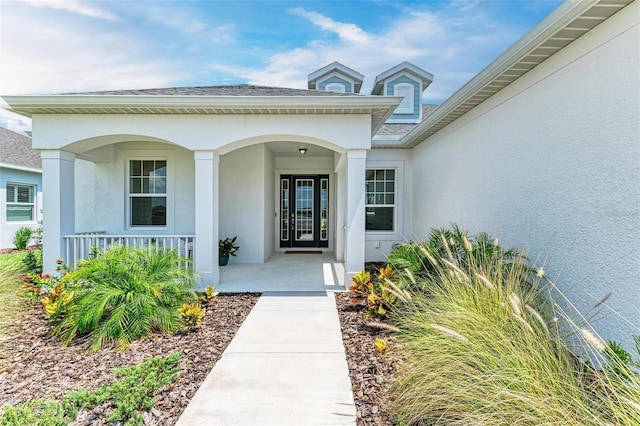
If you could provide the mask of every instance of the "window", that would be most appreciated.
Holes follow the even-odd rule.
[[[325,91],[332,92],[341,93],[345,93],[346,89],[344,84],[336,83],[330,83],[325,86]]]
[[[394,85],[394,96],[402,96],[403,99],[398,107],[395,111],[395,113],[406,114],[414,114],[414,89],[413,85],[402,83]]]
[[[130,226],[167,226],[167,221],[166,213],[167,207],[167,164],[166,160],[130,160],[129,165],[129,200]]]
[[[35,221],[35,186],[33,185],[11,183],[7,183],[6,191],[7,195],[7,203],[6,218],[7,222],[24,222]]]
[[[394,231],[395,196],[396,169],[367,169],[366,174],[366,231]]]

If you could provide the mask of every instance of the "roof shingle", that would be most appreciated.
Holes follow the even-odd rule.
[[[27,137],[7,129],[0,127],[0,163],[5,163],[39,169],[43,168],[40,153],[32,148],[32,143],[31,139]]]
[[[65,95],[122,95],[163,96],[360,96],[352,93],[339,93],[313,90],[285,88],[242,84],[242,85],[207,86],[185,87],[178,87],[130,90],[117,90],[74,93],[65,93]]]

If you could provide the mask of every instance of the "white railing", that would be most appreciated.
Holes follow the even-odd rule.
[[[79,261],[86,258],[97,250],[102,250],[112,245],[122,245],[132,247],[140,247],[174,249],[180,257],[194,260],[195,235],[163,235],[159,236],[145,235],[117,235],[105,234],[103,230],[78,234],[65,236],[65,255],[64,259],[70,268],[75,269]],[[192,262],[183,262],[181,266],[188,267],[192,267]]]

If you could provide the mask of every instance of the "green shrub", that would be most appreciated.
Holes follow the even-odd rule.
[[[7,405],[0,408],[0,426],[65,426],[74,421],[79,408],[92,408],[109,401],[114,408],[108,413],[106,421],[124,421],[126,425],[143,425],[143,419],[139,411],[150,409],[155,402],[154,392],[169,383],[176,380],[178,376],[180,353],[175,353],[163,358],[149,358],[141,364],[113,370],[120,378],[111,384],[106,384],[92,391],[80,390],[67,393],[61,402],[45,399],[21,404],[14,407]]]
[[[535,272],[526,266],[522,261],[526,257],[517,249],[504,249],[497,240],[492,238],[486,233],[480,233],[470,237],[467,231],[452,223],[451,228],[441,228],[433,229],[425,242],[415,242],[397,245],[392,250],[388,256],[387,262],[394,270],[404,272],[408,270],[410,275],[419,280],[401,279],[399,283],[400,287],[420,290],[428,293],[429,289],[421,286],[424,282],[420,278],[426,278],[432,274],[436,274],[444,262],[454,262],[461,270],[470,271],[487,262],[502,262],[505,269],[509,269],[512,265],[516,265],[520,270],[522,280],[532,282]]]
[[[394,412],[400,424],[510,425],[515,424],[529,425],[548,424],[569,425],[640,424],[640,387],[637,382],[617,383],[608,376],[595,370],[572,354],[564,340],[566,324],[573,325],[575,331],[579,331],[571,321],[556,321],[545,312],[555,312],[558,317],[563,311],[550,299],[551,292],[543,293],[537,289],[544,272],[533,275],[523,255],[516,257],[499,249],[493,250],[484,243],[489,238],[473,239],[474,243],[482,245],[476,257],[472,241],[463,242],[464,255],[454,240],[454,245],[445,237],[442,244],[445,254],[430,255],[431,272],[416,287],[430,288],[429,294],[417,291],[394,311],[393,322],[400,328],[396,354],[404,360],[390,389]]]
[[[22,261],[28,272],[33,273],[42,268],[42,252],[41,248],[36,250],[31,250],[26,253],[22,260]]]
[[[193,270],[178,265],[186,260],[177,256],[175,251],[150,248],[133,248],[121,246],[111,246],[95,257],[82,262],[76,270],[68,274],[64,279],[66,297],[62,294],[59,299],[68,301],[58,307],[64,313],[52,312],[53,332],[66,346],[76,337],[87,336],[90,351],[97,351],[107,342],[114,341],[122,348],[126,348],[132,341],[153,331],[173,332],[179,329],[181,324],[178,308],[183,304],[195,299]]]
[[[33,231],[30,227],[20,227],[15,233],[13,237],[12,241],[16,248],[20,250],[24,250],[27,246],[32,237]]]

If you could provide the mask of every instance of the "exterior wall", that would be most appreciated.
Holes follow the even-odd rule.
[[[0,168],[0,248],[11,248],[15,247],[12,241],[15,232],[21,227],[26,226],[35,229],[39,226],[39,223],[42,219],[42,175],[40,173],[4,168]],[[27,222],[7,222],[6,201],[7,200],[6,187],[8,182],[35,185],[36,189],[35,212],[35,220]]]
[[[115,161],[105,162],[92,162],[77,160],[75,165],[76,181],[75,193],[76,211],[76,232],[104,231],[110,234],[193,234],[195,229],[193,207],[195,198],[194,189],[194,161],[192,152],[172,145],[146,142],[130,142],[117,144]],[[167,225],[166,229],[132,228],[128,226],[127,205],[127,185],[126,178],[128,159],[158,158],[165,156],[168,162]]]
[[[640,251],[640,122],[639,31],[640,2],[634,2],[612,17],[467,114],[414,148],[413,191],[414,232],[420,237],[426,236],[431,227],[443,227],[453,221],[473,232],[486,231],[498,235],[505,246],[523,246],[529,248],[529,258],[544,266],[548,276],[556,278],[559,286],[582,312],[589,316],[594,305],[611,291],[607,304],[614,310],[594,324],[604,338],[618,340],[631,347],[631,334],[640,334],[640,312],[637,304],[640,293],[640,265],[637,255]]]
[[[413,236],[411,221],[412,209],[411,210],[412,164],[410,151],[393,149],[375,149],[368,152],[366,168],[395,168],[397,171],[396,194],[395,228],[393,232],[365,231],[365,261],[384,261],[387,255],[391,250],[393,245],[411,240]]]
[[[101,114],[64,115],[58,114],[44,115],[33,114],[33,149],[62,149],[78,154],[117,142],[127,142],[133,140],[158,140],[167,141],[191,150],[214,150],[221,155],[246,146],[275,140],[314,144],[341,152],[347,149],[369,149],[371,142],[371,123],[369,115],[305,114],[281,115],[185,115]]]
[[[343,85],[345,89],[345,93],[353,93],[353,87],[352,83],[336,75],[334,75],[318,83],[318,90],[325,91],[327,85],[334,84],[339,84]]]
[[[387,96],[394,96],[394,87],[398,84],[411,84],[414,88],[414,110],[413,114],[392,114],[389,119],[390,121],[400,122],[396,120],[407,120],[413,123],[420,119],[421,109],[421,97],[420,82],[413,79],[405,75],[401,75],[385,83],[385,91]]]
[[[262,263],[265,258],[265,212],[267,205],[265,198],[265,158],[267,149],[265,145],[256,145],[249,147],[243,148],[220,157],[220,219],[219,226],[221,239],[237,236],[237,243],[240,247],[236,257],[229,262],[238,263]]]

